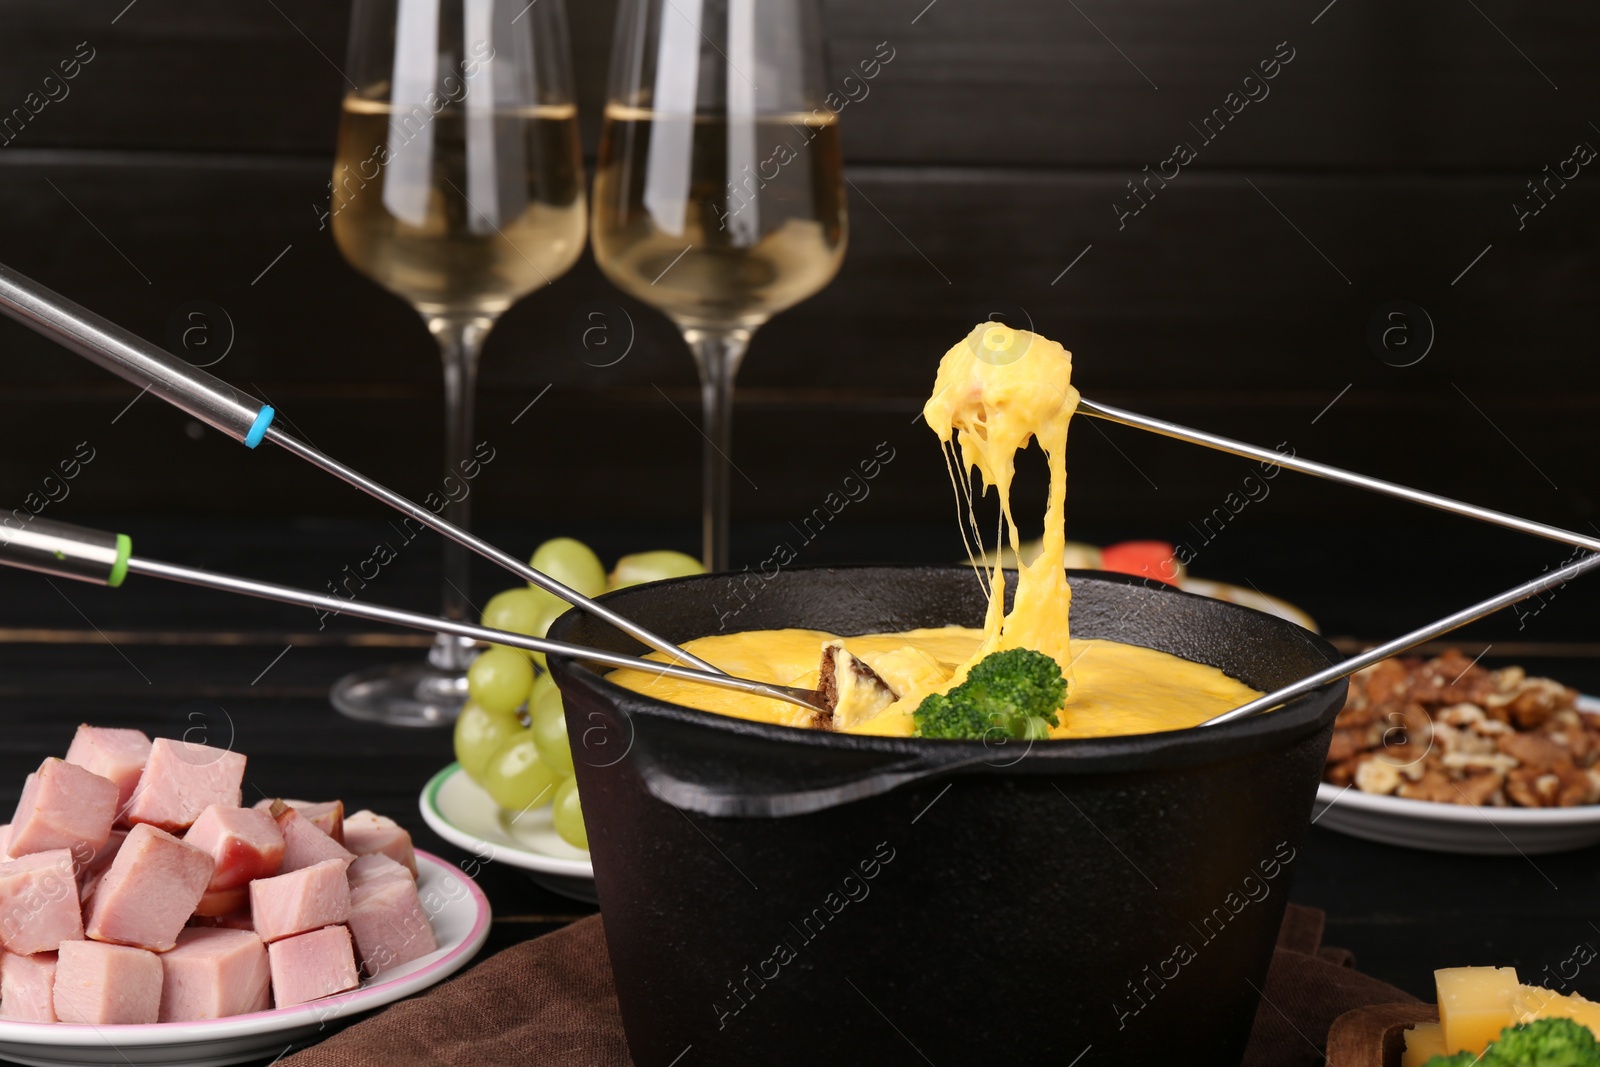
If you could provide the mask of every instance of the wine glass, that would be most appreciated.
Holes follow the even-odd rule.
[[[480,349],[496,318],[519,298],[566,272],[579,257],[585,240],[586,204],[563,0],[355,0],[346,76],[354,86],[344,98],[329,211],[336,244],[351,265],[412,305],[422,315],[443,356],[446,448],[444,479],[423,501],[440,501],[445,519],[466,527],[474,463],[473,402]],[[332,703],[347,716],[397,725],[425,725],[452,721],[466,698],[465,671],[474,654],[470,640],[440,634],[424,662],[352,673],[334,685]],[[468,613],[469,552],[453,541],[445,541],[443,616],[458,621]]]
[[[773,315],[815,294],[835,276],[844,255],[847,224],[837,113],[826,106],[825,49],[819,0],[621,0],[594,194],[592,236],[597,262],[614,285],[667,314],[681,330],[698,364],[703,404],[703,549],[706,566],[717,571],[728,567],[731,402],[735,376],[754,331]]]

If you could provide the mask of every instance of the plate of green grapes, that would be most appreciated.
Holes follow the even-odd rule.
[[[561,698],[541,654],[495,644],[479,654],[468,671],[469,700],[458,717],[454,734],[455,762],[435,774],[422,791],[419,808],[426,823],[444,839],[486,860],[524,869],[534,881],[555,892],[592,903],[596,901],[586,833]],[[663,550],[626,555],[608,572],[595,552],[578,540],[563,537],[546,541],[535,550],[529,565],[587,596],[648,582],[705,572],[699,561],[682,553]],[[483,626],[542,638],[568,604],[540,588],[525,586],[501,591],[484,607]]]

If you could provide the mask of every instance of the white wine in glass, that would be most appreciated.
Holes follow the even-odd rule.
[[[753,332],[773,315],[815,294],[836,276],[847,244],[847,218],[837,115],[824,106],[824,44],[817,0],[704,0],[687,8],[668,0],[622,0],[594,194],[592,236],[597,261],[610,280],[627,293],[663,311],[678,325],[695,357],[702,385],[705,443],[703,451],[703,552],[708,568],[728,567],[731,413],[733,381]]]
[[[517,300],[566,272],[582,253],[586,229],[586,199],[562,0],[506,0],[355,0],[347,75],[355,86],[343,103],[330,207],[333,235],[346,261],[419,311],[439,345],[443,359],[446,451],[443,481],[428,498],[444,500],[443,517],[462,527],[469,525],[469,472],[474,469],[473,404],[479,353],[496,318]],[[466,699],[465,671],[474,655],[470,641],[439,634],[426,662],[356,672],[334,684],[333,705],[352,717],[399,725],[448,724]],[[465,547],[446,541],[442,615],[458,620],[468,616],[470,557]]]

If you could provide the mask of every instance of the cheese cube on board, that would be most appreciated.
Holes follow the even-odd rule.
[[[1513,1022],[1529,1022],[1545,1018],[1566,1018],[1585,1026],[1600,1036],[1600,1004],[1586,999],[1576,993],[1563,995],[1541,987],[1523,986],[1513,1000]]]
[[[0,955],[0,1019],[19,1021],[52,1023],[57,1021],[53,1003],[53,989],[57,963],[57,952],[42,952],[30,955],[18,955],[3,951]]]
[[[343,926],[330,926],[322,929],[273,942],[268,947],[275,1006],[285,1008],[356,988],[359,982],[349,930]]]
[[[164,971],[159,1010],[159,1022],[189,1021],[222,1018],[271,1008],[271,982],[268,953],[261,939],[253,932],[222,928],[188,928],[179,935],[176,946],[159,957]]]
[[[350,911],[350,892],[343,861],[326,860],[317,864],[288,873],[250,883],[250,905],[256,931],[267,943],[345,921]]]
[[[1512,998],[1520,993],[1521,987],[1514,968],[1465,967],[1435,970],[1440,1023],[1448,1055],[1465,1050],[1477,1055],[1498,1037],[1503,1028],[1512,1023]]]
[[[294,809],[285,807],[274,816],[283,835],[285,846],[280,871],[286,874],[333,858],[347,865],[355,858],[348,850]]]
[[[12,823],[7,849],[14,858],[45,850],[97,848],[107,842],[118,808],[118,790],[114,783],[79,766],[51,757],[27,780]]]
[[[59,954],[53,993],[54,1010],[60,1022],[102,1025],[155,1023],[158,1019],[163,975],[161,960],[154,953],[137,948],[90,941],[70,941],[62,944]]]
[[[200,744],[158,738],[153,741],[148,761],[125,811],[129,823],[148,823],[170,832],[186,830],[212,803],[239,808],[242,799],[241,786],[246,763],[245,757],[237,753]]]
[[[1420,1023],[1404,1032],[1404,1048],[1400,1067],[1421,1067],[1435,1056],[1447,1055],[1440,1023]]]
[[[393,820],[368,810],[361,810],[347,817],[343,824],[343,841],[345,848],[357,856],[381,853],[401,864],[409,871],[413,880],[418,875],[412,840],[408,832]]]
[[[84,937],[72,854],[68,849],[55,849],[0,863],[0,944],[6,951],[20,955],[55,950],[62,941],[77,940]]]
[[[133,794],[150,754],[152,742],[141,730],[90,726],[81,723],[65,756],[65,762],[74,764],[112,781],[118,788],[117,810],[120,815]]]
[[[212,857],[153,825],[139,823],[131,831],[92,895],[85,927],[86,935],[93,940],[130,945],[155,951],[171,950],[179,933],[202,898],[212,874]]]
[[[437,946],[428,917],[422,906],[415,883],[408,878],[387,877],[369,881],[351,890],[348,924],[355,944],[363,976],[370,978],[386,970],[418,959],[434,951]]]
[[[258,810],[212,804],[205,809],[183,837],[184,841],[209,853],[215,863],[209,890],[214,891],[245,887],[251,880],[278,875],[284,851],[284,838],[275,820],[268,813]]]

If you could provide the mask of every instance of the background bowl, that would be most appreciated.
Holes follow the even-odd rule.
[[[1267,716],[1202,730],[1000,746],[801,731],[675,707],[614,685],[587,667],[551,658],[565,702],[618,994],[633,1059],[641,1066],[699,1064],[908,1062],[926,1050],[938,1062],[1157,1062],[1179,1044],[1194,1063],[1237,1064],[1249,1033],[1345,684],[1335,683]],[[983,621],[984,601],[970,568],[857,567],[703,576],[617,592],[607,603],[674,641],[734,630],[803,626],[847,634]],[[1072,573],[1074,635],[1124,640],[1214,665],[1258,689],[1282,685],[1339,658],[1329,645],[1297,626],[1249,609],[1112,574]],[[556,639],[637,652],[635,642],[574,611],[551,628]]]

